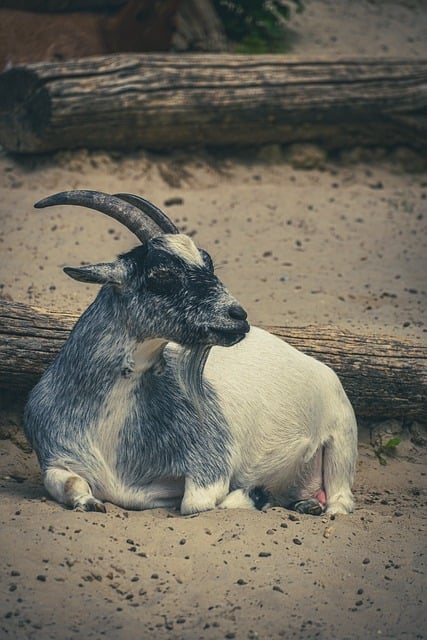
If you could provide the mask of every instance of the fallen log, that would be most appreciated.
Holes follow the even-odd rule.
[[[265,327],[296,347],[329,365],[337,372],[352,402],[358,417],[367,417],[371,419],[396,418],[416,419],[422,422],[427,421],[427,347],[414,340],[373,335],[361,335],[328,326],[324,327]],[[23,304],[0,301],[0,389],[24,393],[33,386],[64,343],[78,316],[72,313],[43,311]]]
[[[155,148],[190,145],[247,145],[315,141],[330,149],[353,145],[389,145],[403,144],[423,148],[427,141],[427,60],[303,60],[299,58],[277,55],[246,56],[227,54],[198,54],[178,55],[166,54],[123,54],[91,57],[67,62],[38,63],[14,68],[0,74],[0,143],[9,151],[22,153],[43,152],[79,147],[112,149]]]

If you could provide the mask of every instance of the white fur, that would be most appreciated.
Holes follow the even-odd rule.
[[[233,509],[237,508],[250,509],[255,509],[254,504],[250,497],[242,489],[238,489],[229,493],[226,497],[218,506],[218,508],[223,509]]]
[[[185,491],[181,506],[181,513],[185,515],[213,509],[224,499],[227,494],[229,489],[229,485],[228,481],[219,481],[207,487],[201,487],[195,484],[190,477],[185,479]]]
[[[138,378],[144,373],[152,368],[156,364],[158,363],[161,356],[167,343],[167,341],[161,338],[147,340],[141,343],[137,343],[133,352],[133,358],[135,366],[135,373]]]
[[[197,265],[198,266],[203,266],[203,260],[199,251],[193,241],[187,235],[181,234],[169,235],[163,236],[164,245],[169,248],[170,252],[178,256],[188,263]]]
[[[205,374],[219,395],[222,408],[229,423],[233,439],[232,485],[248,488],[262,486],[284,502],[311,496],[302,496],[305,488],[321,489],[323,481],[327,497],[327,511],[335,513],[352,511],[353,502],[351,491],[357,447],[357,429],[353,410],[335,373],[325,365],[295,349],[282,340],[263,330],[253,327],[245,339],[235,346],[227,349],[214,347],[207,361]],[[321,455],[323,446],[325,450],[322,480]]]

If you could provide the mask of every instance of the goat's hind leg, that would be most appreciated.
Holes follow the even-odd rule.
[[[45,487],[49,493],[55,500],[68,506],[77,511],[89,511],[106,512],[105,504],[94,497],[87,481],[77,474],[64,468],[58,467],[53,467],[48,469],[44,473],[44,483]]]
[[[352,409],[344,421],[337,426],[324,448],[323,465],[323,479],[326,496],[326,512],[330,514],[345,514],[353,511],[354,501],[351,489],[353,483],[355,467],[357,456],[357,426]]]
[[[322,471],[323,457],[323,448],[320,447],[305,467],[293,486],[289,491],[289,501],[285,502],[287,508],[302,514],[314,515],[318,516],[324,512],[326,499],[323,483],[323,475]]]

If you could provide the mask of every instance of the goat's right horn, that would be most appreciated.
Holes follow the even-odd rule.
[[[137,236],[136,237],[144,244],[153,234],[153,225],[141,215],[141,209],[121,198],[101,192],[88,190],[74,190],[57,193],[41,200],[34,205],[37,209],[51,206],[67,204],[87,207],[101,212],[116,220],[121,223]]]
[[[133,194],[123,193],[118,193],[113,195],[131,204],[141,210],[145,214],[166,234],[179,234],[180,232],[178,228],[167,215],[156,206],[150,202],[139,196]]]

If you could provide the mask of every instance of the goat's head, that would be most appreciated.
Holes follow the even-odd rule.
[[[249,329],[246,312],[230,294],[215,274],[211,258],[205,251],[199,250],[189,236],[181,234],[172,221],[154,205],[139,197],[129,194],[112,195],[91,191],[68,191],[51,196],[34,205],[39,208],[62,204],[80,205],[100,211],[121,222],[137,236],[141,244],[129,252],[121,255],[114,262],[97,264],[80,267],[65,267],[64,271],[76,280],[113,286],[123,304],[124,315],[123,320],[133,335],[148,338],[164,338],[188,347],[207,345],[232,346],[244,338]]]

